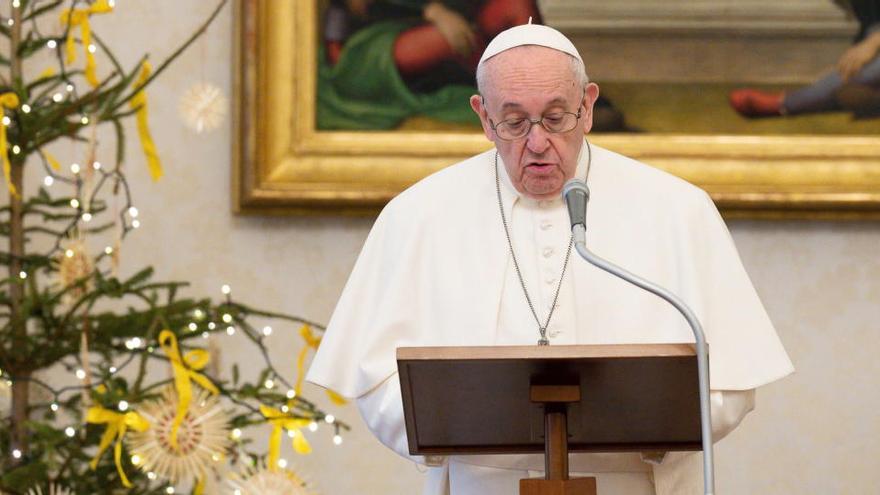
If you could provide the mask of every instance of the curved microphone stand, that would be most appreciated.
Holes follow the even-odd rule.
[[[704,333],[702,327],[693,311],[678,297],[668,290],[642,278],[594,254],[586,247],[585,238],[586,229],[585,225],[586,207],[589,197],[589,191],[584,182],[577,179],[570,179],[563,189],[563,198],[569,206],[569,212],[572,219],[572,231],[574,246],[579,255],[594,266],[658,296],[670,303],[684,316],[691,328],[695,338],[698,367],[703,456],[704,486],[705,495],[714,495],[714,468],[709,383],[708,355]]]

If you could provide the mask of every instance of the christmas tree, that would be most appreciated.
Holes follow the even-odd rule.
[[[202,26],[173,53],[153,69],[146,56],[131,65],[123,64],[90,25],[92,16],[113,15],[114,0],[11,0],[10,15],[0,17],[0,32],[10,42],[0,56],[0,106],[0,156],[9,202],[0,209],[0,232],[8,238],[9,250],[0,254],[9,274],[0,288],[0,392],[8,391],[12,401],[7,411],[0,406],[0,493],[23,494],[172,493],[184,485],[199,494],[223,468],[233,473],[222,481],[228,493],[266,493],[309,493],[280,453],[283,433],[292,438],[294,451],[307,454],[311,449],[303,430],[314,430],[320,421],[335,429],[334,443],[341,442],[340,432],[349,428],[299,395],[305,359],[319,345],[321,326],[303,319],[252,308],[233,298],[227,285],[220,301],[180,296],[187,283],[155,281],[149,266],[126,278],[117,274],[124,239],[140,225],[124,170],[126,121],[133,119],[152,179],[160,179],[163,169],[149,130],[147,89],[151,82],[204,32],[227,2],[222,0]],[[220,380],[209,347],[214,333],[243,334],[263,358],[260,372],[245,380],[234,365],[227,380]],[[265,345],[272,332],[267,320],[298,328],[306,344],[297,357],[297,375],[288,382],[271,361]],[[242,430],[250,427],[269,438],[268,453],[252,451]],[[25,191],[25,169],[45,173],[42,187],[29,197]],[[115,148],[114,164],[96,161],[96,149],[109,141]],[[81,156],[55,156],[49,149],[67,140]],[[26,77],[25,63],[45,65],[36,77]]]

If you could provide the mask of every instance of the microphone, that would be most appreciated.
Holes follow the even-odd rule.
[[[574,178],[567,181],[562,190],[562,196],[567,206],[571,224],[573,245],[578,254],[592,265],[612,275],[628,282],[665,300],[677,309],[687,321],[695,337],[698,370],[703,456],[704,495],[714,495],[714,459],[711,422],[711,406],[710,402],[708,350],[704,332],[698,318],[685,302],[672,292],[629,271],[591,252],[586,245],[586,207],[589,197],[589,190],[583,181]]]
[[[576,225],[586,225],[586,208],[589,197],[589,190],[584,182],[576,178],[572,178],[565,183],[561,193],[567,207],[572,228]]]

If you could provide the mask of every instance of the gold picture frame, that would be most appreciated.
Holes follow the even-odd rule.
[[[483,134],[438,132],[356,132],[320,131],[315,128],[318,0],[236,0],[233,207],[235,212],[253,214],[373,214],[397,193],[426,175],[490,147]],[[851,219],[880,218],[880,136],[778,136],[630,134],[604,134],[590,137],[592,142],[673,173],[707,190],[726,217],[769,218]]]

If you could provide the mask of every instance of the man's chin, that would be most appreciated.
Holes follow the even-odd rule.
[[[524,192],[527,197],[538,200],[552,200],[560,197],[563,184],[556,181],[551,184],[528,184],[524,185]]]

